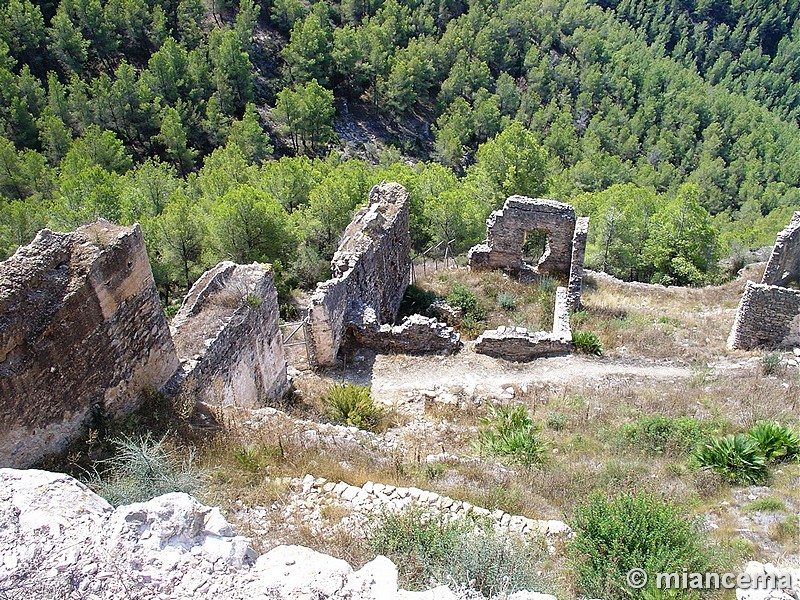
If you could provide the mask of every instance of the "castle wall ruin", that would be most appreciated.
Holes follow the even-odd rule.
[[[732,349],[781,348],[800,346],[800,291],[786,287],[792,283],[798,283],[800,276],[800,211],[796,211],[787,227],[778,234],[777,239],[760,284],[748,281],[739,305],[732,329],[728,339],[728,347]]]
[[[20,248],[13,256],[0,263],[0,466],[27,467],[47,454],[63,451],[67,443],[99,419],[124,417],[139,407],[147,393],[160,389],[179,366],[177,355],[158,296],[139,226],[123,227],[101,221],[68,234],[42,230],[30,245]]]
[[[311,361],[316,367],[335,364],[338,352],[344,340],[347,314],[362,304],[371,308],[381,323],[393,322],[409,280],[411,270],[408,192],[398,183],[382,183],[371,190],[368,205],[361,209],[344,232],[342,241],[332,260],[332,279],[319,284],[311,299],[309,310],[309,331]]]
[[[787,227],[778,234],[772,253],[766,267],[762,280],[764,284],[781,286],[785,287],[791,283],[800,283],[800,211],[796,211]]]
[[[800,291],[773,285],[759,284],[749,281],[746,285],[728,341],[729,348],[748,350],[761,347],[772,348],[800,347]]]
[[[262,405],[266,401],[279,401],[289,389],[281,332],[279,328],[278,300],[271,266],[261,264],[239,265],[226,260],[207,272],[193,285],[172,322],[172,333],[181,366],[170,386],[175,388],[179,401],[186,403],[198,401],[213,405],[247,407]]]

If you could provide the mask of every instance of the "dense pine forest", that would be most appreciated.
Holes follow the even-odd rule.
[[[698,285],[726,276],[719,259],[736,266],[750,250],[770,243],[800,203],[800,2],[677,0],[513,0],[343,0],[339,2],[224,0],[0,0],[0,257],[7,256],[44,226],[65,230],[98,218],[142,225],[159,289],[165,301],[179,297],[204,269],[223,259],[274,263],[283,293],[323,279],[340,234],[373,185],[385,179],[406,184],[412,196],[412,239],[418,253],[443,240],[459,253],[484,238],[486,216],[513,193],[567,200],[592,219],[589,263],[626,279]]]

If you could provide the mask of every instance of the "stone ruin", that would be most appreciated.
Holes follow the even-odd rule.
[[[0,463],[7,466],[30,465],[45,454],[62,450],[66,442],[83,432],[87,424],[102,418],[122,418],[140,406],[147,392],[160,389],[180,365],[160,301],[159,302],[140,227],[121,227],[102,221],[70,233],[56,233],[45,229],[0,266]]]
[[[787,287],[800,282],[800,211],[796,211],[786,228],[779,233],[771,255],[760,283],[747,282],[727,344],[731,349],[776,348],[796,347],[800,345],[800,290]]]
[[[574,349],[569,321],[570,314],[579,309],[583,283],[584,259],[588,230],[589,217],[576,217],[574,208],[568,204],[548,199],[533,199],[516,195],[508,198],[501,210],[494,211],[487,220],[487,242],[471,248],[468,255],[470,268],[478,270],[491,269],[502,269],[516,275],[528,272],[556,277],[566,282],[568,287],[557,287],[553,330],[532,332],[523,327],[501,327],[483,332],[475,342],[475,351],[495,357],[516,361],[527,361],[541,357],[567,354]],[[537,231],[545,234],[545,250],[535,266],[525,261],[524,249],[528,235]]]
[[[471,248],[468,255],[470,268],[475,269],[503,269],[516,275],[528,271],[538,274],[553,276],[568,282],[568,293],[567,300],[570,311],[578,310],[580,303],[584,258],[589,219],[585,217],[577,218],[573,207],[568,204],[548,199],[533,199],[515,194],[507,199],[501,210],[493,211],[487,221],[487,241]],[[545,250],[535,266],[525,262],[524,249],[527,238],[533,232],[542,232],[546,238]]]
[[[452,330],[432,319],[422,323],[418,318],[393,328],[390,324],[395,318],[410,279],[411,261],[411,241],[409,231],[409,200],[407,190],[397,183],[383,183],[371,189],[368,205],[359,211],[345,231],[339,247],[332,260],[332,278],[318,285],[309,307],[309,334],[311,363],[318,367],[333,365],[348,333],[358,344],[382,350],[394,350],[423,352],[441,349],[452,352],[460,346],[460,339]]]
[[[266,266],[223,263],[202,277],[192,289],[176,319],[173,338],[158,296],[139,226],[125,227],[101,221],[68,234],[44,230],[0,266],[0,466],[27,467],[49,454],[60,452],[90,427],[99,428],[107,421],[122,418],[136,410],[149,394],[160,391],[207,403],[249,405],[281,397],[288,387],[282,343],[277,330],[278,307],[271,271]]]
[[[172,321],[172,335],[182,365],[170,385],[182,402],[199,401],[214,405],[253,407],[260,405],[264,399],[281,399],[289,388],[279,321],[278,300],[271,266],[262,264],[240,265],[227,261],[206,272],[192,287]]]

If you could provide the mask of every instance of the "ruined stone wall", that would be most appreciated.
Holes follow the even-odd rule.
[[[31,243],[0,264],[0,466],[27,467],[48,454],[62,451],[69,441],[83,433],[93,421],[123,417],[138,408],[146,392],[160,389],[178,367],[178,360],[152,276],[140,228],[118,226],[102,221],[68,234],[41,231]]]
[[[576,221],[572,243],[571,259],[569,277],[567,292],[567,307],[570,312],[580,310],[584,268],[585,251],[587,242],[589,219],[588,217],[580,217]]]
[[[319,367],[334,364],[343,340],[346,314],[358,303],[371,307],[382,323],[393,322],[409,280],[411,264],[410,249],[408,193],[398,183],[382,183],[370,192],[369,204],[358,212],[344,233],[342,241],[332,261],[332,279],[319,284],[311,300],[309,311],[309,336],[312,362]]]
[[[759,347],[778,348],[796,346],[800,345],[800,291],[772,285],[758,284],[748,281],[745,288],[728,342],[729,348],[742,349],[751,349]]]
[[[543,255],[534,269],[537,273],[559,276],[565,278],[569,277],[572,254],[572,245],[576,224],[576,217],[573,207],[565,203],[547,199],[533,199],[516,195],[508,198],[501,210],[494,211],[487,220],[487,243],[472,248],[469,253],[470,267],[478,269],[491,269],[500,268],[512,271],[518,271],[528,268],[523,259],[523,248],[527,232],[539,230],[547,234],[547,246]]]
[[[763,284],[785,286],[793,282],[800,282],[800,211],[796,211],[787,227],[778,234],[774,248],[762,279]]]
[[[271,401],[280,400],[288,390],[289,385],[279,325],[278,301],[271,267],[262,264],[240,265],[227,261],[206,272],[193,286],[172,322],[174,342],[181,362],[181,369],[169,386],[186,403],[200,401],[214,405],[252,407]]]

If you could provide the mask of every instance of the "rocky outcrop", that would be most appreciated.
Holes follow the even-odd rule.
[[[28,466],[48,454],[62,451],[71,440],[84,433],[87,427],[102,427],[106,419],[123,417],[137,409],[147,393],[158,391],[178,368],[178,359],[158,297],[139,225],[124,227],[101,221],[71,233],[56,233],[46,229],[0,265],[0,466]]]
[[[312,361],[317,367],[335,364],[344,337],[346,313],[352,311],[355,303],[362,303],[372,308],[381,323],[393,322],[409,280],[411,264],[410,249],[408,192],[398,183],[382,183],[370,192],[369,204],[358,212],[345,231],[340,245],[332,260],[332,279],[318,285],[309,306],[310,351]]]
[[[350,313],[347,319],[347,326],[350,337],[355,344],[385,352],[395,352],[411,354],[425,354],[429,353],[450,354],[458,351],[462,346],[459,334],[452,328],[434,318],[416,314],[405,318],[400,325],[393,326],[388,324],[380,325],[373,308],[360,305],[354,314]]]
[[[241,265],[226,261],[206,272],[193,286],[172,322],[173,336],[182,367],[169,387],[187,402],[199,401],[212,405],[253,407],[282,398],[289,388],[281,334],[279,328],[279,312],[273,272],[270,266],[261,264]]]
[[[0,596],[10,594],[17,600],[37,600],[41,597],[154,600],[158,598],[248,600],[261,597],[276,600],[299,600],[303,598],[339,598],[343,600],[457,600],[457,596],[445,586],[422,592],[399,591],[396,566],[382,555],[355,571],[346,562],[300,546],[279,546],[257,557],[246,538],[238,536],[217,509],[205,506],[186,494],[169,494],[147,501],[114,509],[76,480],[60,474],[31,470],[0,469],[0,557]],[[554,600],[553,596],[518,591],[507,600]]]

